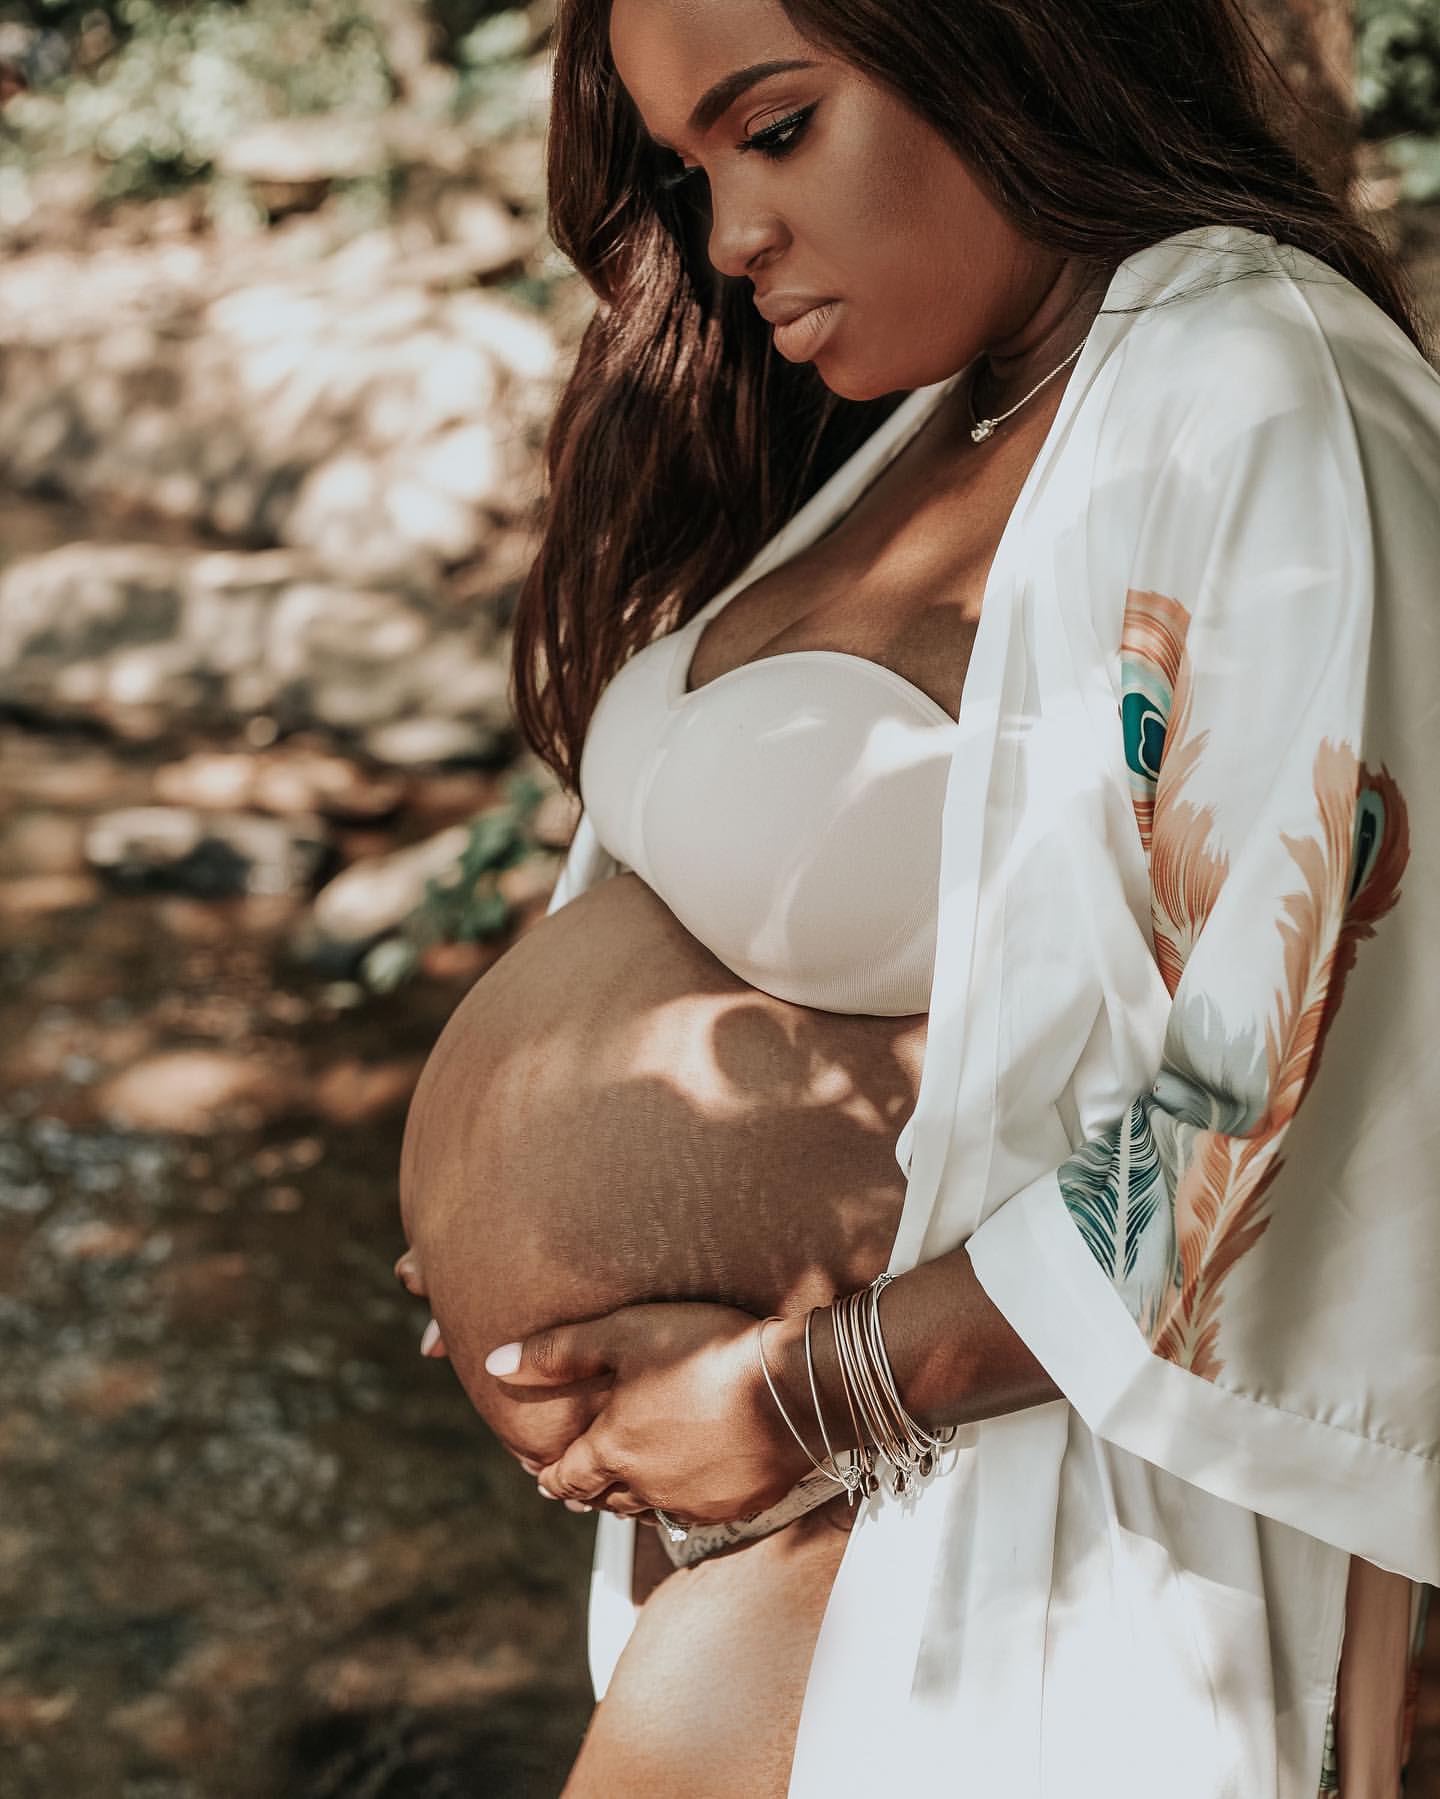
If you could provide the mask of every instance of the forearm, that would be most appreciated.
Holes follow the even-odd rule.
[[[896,1277],[881,1293],[879,1304],[882,1333],[900,1394],[910,1414],[926,1428],[937,1429],[1024,1409],[1062,1397],[1058,1389],[982,1288],[963,1246]],[[769,1327],[765,1352],[796,1422],[814,1420],[804,1352],[804,1319],[801,1315]],[[831,1442],[837,1451],[854,1441],[827,1311],[815,1314],[811,1334],[816,1382]],[[813,1421],[806,1433],[818,1447]]]

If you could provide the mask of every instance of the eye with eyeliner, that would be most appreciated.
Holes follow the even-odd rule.
[[[816,107],[813,103],[777,121],[740,142],[736,147],[739,152],[757,151],[768,159],[779,160],[789,153],[798,143]]]
[[[798,145],[817,103],[811,103],[742,140],[735,146],[738,152],[757,152],[768,160],[777,161],[783,159]],[[664,189],[675,189],[702,171],[697,167],[681,167],[658,178],[659,186]]]

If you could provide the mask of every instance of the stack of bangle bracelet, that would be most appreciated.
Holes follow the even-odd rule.
[[[764,1354],[764,1328],[776,1318],[762,1320],[757,1334],[761,1371],[783,1421],[815,1469],[845,1489],[851,1504],[878,1491],[877,1455],[890,1465],[891,1490],[899,1496],[934,1469],[938,1451],[955,1437],[955,1427],[933,1434],[910,1416],[901,1399],[885,1346],[879,1318],[879,1295],[894,1277],[884,1272],[866,1287],[838,1299],[829,1308],[837,1361],[854,1443],[842,1468],[831,1441],[815,1378],[811,1336],[815,1307],[806,1315],[804,1337],[807,1376],[825,1461],[818,1459],[786,1410]]]

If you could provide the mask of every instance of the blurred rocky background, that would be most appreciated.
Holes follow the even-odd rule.
[[[549,1506],[475,1421],[446,1367],[415,1353],[425,1314],[394,1285],[396,1164],[404,1108],[427,1050],[468,984],[545,908],[574,811],[516,739],[505,701],[509,620],[538,517],[538,445],[590,304],[546,239],[540,197],[551,5],[495,6],[480,0],[46,0],[0,6],[0,1471],[0,1792],[8,1799],[508,1799],[557,1793],[589,1712],[582,1635],[590,1525]],[[1404,253],[1440,326],[1440,0],[1254,0],[1258,29],[1308,107],[1316,144]],[[1424,1696],[1412,1799],[1440,1796],[1434,1682]]]

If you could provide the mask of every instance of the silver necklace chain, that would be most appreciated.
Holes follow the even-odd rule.
[[[971,440],[979,444],[989,438],[997,426],[1017,411],[1078,356],[1084,344],[1083,340],[1071,353],[1020,400],[1006,411],[996,416],[976,420],[973,401],[973,379],[967,388],[966,403],[971,425]]]

